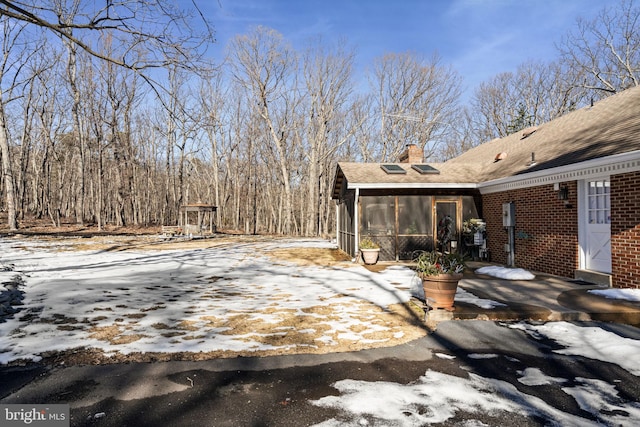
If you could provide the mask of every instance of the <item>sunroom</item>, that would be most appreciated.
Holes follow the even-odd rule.
[[[448,171],[444,164],[423,164],[421,152],[419,156],[401,155],[401,163],[341,163],[337,165],[332,197],[336,202],[337,241],[339,248],[354,257],[358,256],[358,242],[365,237],[369,237],[380,246],[380,261],[411,260],[417,251],[436,249],[446,251],[455,251],[477,255],[482,242],[474,238],[478,221],[482,216],[481,198],[471,171],[466,168]],[[416,148],[409,145],[408,151]]]

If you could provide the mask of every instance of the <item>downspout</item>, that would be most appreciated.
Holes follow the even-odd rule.
[[[341,203],[340,205],[340,200],[337,200],[335,206],[336,204],[336,240],[339,249],[343,249],[343,247],[342,243],[340,239],[340,209]]]
[[[357,261],[358,256],[359,238],[359,208],[358,210],[359,202],[359,188],[355,188],[354,211],[354,257]]]

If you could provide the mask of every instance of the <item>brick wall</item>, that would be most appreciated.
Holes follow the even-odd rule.
[[[494,262],[506,264],[507,260],[504,246],[508,241],[508,236],[502,225],[502,203],[515,202],[516,216],[515,265],[520,268],[567,277],[574,277],[574,270],[578,268],[578,228],[577,205],[577,182],[564,183],[569,189],[569,209],[565,205],[565,201],[559,200],[553,184],[483,195],[483,214],[487,223],[487,244]]]
[[[640,171],[611,176],[611,228],[612,238],[611,242],[613,287],[640,288]]]

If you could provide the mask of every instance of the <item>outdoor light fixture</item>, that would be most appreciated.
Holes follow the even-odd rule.
[[[567,186],[565,185],[564,184],[558,191],[558,199],[561,200],[568,200],[569,196],[569,190]]]

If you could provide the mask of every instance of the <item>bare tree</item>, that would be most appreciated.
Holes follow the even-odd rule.
[[[57,136],[63,134],[64,122],[61,118],[65,109],[63,104],[65,98],[62,94],[65,86],[58,78],[63,73],[57,67],[61,62],[62,53],[47,45],[46,48],[38,50],[33,82],[36,93],[32,110],[35,117],[34,132],[38,142],[34,146],[35,154],[38,158],[38,169],[34,168],[34,175],[32,181],[32,190],[35,194],[33,200],[36,205],[35,210],[37,217],[48,215],[54,227],[60,227],[61,199],[57,196],[61,189],[57,188],[55,175],[57,167],[62,163],[56,148]]]
[[[62,38],[63,43],[67,51],[67,77],[72,99],[71,111],[73,127],[73,134],[78,152],[77,173],[80,181],[77,184],[75,197],[77,201],[75,204],[75,210],[76,222],[81,225],[84,221],[85,207],[85,177],[86,141],[83,124],[81,120],[80,108],[81,94],[77,83],[78,67],[77,63],[78,57],[78,45],[72,41],[74,37],[73,30],[70,25],[80,12],[80,0],[74,0],[67,5],[64,1],[55,1],[53,11],[56,15],[56,19],[63,27],[59,33]]]
[[[22,33],[24,29],[24,25],[2,17],[0,21],[3,30],[2,47],[0,62],[0,156],[2,163],[1,170],[5,188],[6,207],[8,215],[8,225],[10,230],[18,229],[17,216],[17,209],[18,203],[17,198],[15,176],[12,161],[12,153],[6,112],[7,104],[13,100],[13,92],[20,84],[20,69],[26,61],[27,51],[24,46],[20,46]]]
[[[484,141],[508,135],[508,127],[510,122],[516,113],[517,104],[517,100],[511,88],[514,80],[513,73],[504,72],[495,76],[487,82],[482,82],[475,91],[471,104],[477,117],[476,122],[476,126],[479,132],[479,138]]]
[[[450,118],[454,124],[450,128],[450,132],[445,135],[436,159],[438,161],[445,161],[451,159],[460,155],[471,148],[485,141],[478,138],[474,123],[473,116],[470,108],[466,106],[457,111],[455,115]]]
[[[308,234],[322,234],[321,226],[325,222],[320,219],[325,216],[327,212],[321,212],[323,198],[321,194],[327,177],[325,164],[335,155],[337,150],[355,132],[355,127],[347,129],[344,125],[346,118],[350,93],[352,89],[351,77],[354,53],[338,46],[332,51],[322,45],[322,40],[318,39],[307,51],[304,56],[303,65],[308,101],[306,105],[307,110],[303,119],[305,124],[305,148],[303,152],[307,185],[305,197],[308,213],[304,226]]]
[[[82,222],[86,213],[94,208],[85,203],[85,198],[94,188],[87,188],[90,157],[86,135],[91,125],[84,122],[84,117],[80,111],[82,107],[82,94],[78,82],[78,62],[80,58],[95,58],[115,66],[128,69],[147,82],[158,96],[165,89],[159,82],[162,75],[158,70],[164,70],[169,65],[194,72],[209,64],[204,55],[209,42],[214,42],[213,29],[192,0],[190,9],[184,10],[173,0],[130,0],[99,2],[76,0],[28,0],[22,1],[0,0],[0,16],[4,26],[4,65],[9,61],[17,70],[26,62],[15,57],[9,58],[7,48],[21,42],[18,38],[23,27],[43,30],[49,34],[58,36],[67,51],[67,75],[72,101],[69,109],[71,113],[73,132],[63,139],[67,148],[74,147],[77,152],[76,171],[67,176],[69,187],[75,186],[76,192],[67,205],[73,209],[78,222]],[[15,177],[12,167],[9,132],[6,127],[6,116],[1,116],[0,121],[0,149],[3,167],[2,182],[5,186],[5,195],[10,228],[17,228],[16,215]],[[193,18],[201,20],[201,25],[193,25]],[[33,36],[33,31],[24,40],[29,42]],[[57,37],[48,37],[48,43],[54,42]],[[104,40],[113,40],[107,46]]]
[[[85,113],[89,126],[87,137],[92,143],[95,162],[93,182],[95,190],[94,204],[94,213],[98,228],[101,231],[107,218],[108,205],[105,199],[109,191],[105,188],[108,181],[106,178],[108,166],[109,132],[108,128],[109,106],[108,89],[111,83],[108,74],[107,67],[97,67],[95,76],[90,75],[94,78],[86,78],[83,87],[88,99]]]
[[[575,84],[580,87],[592,90],[595,96],[600,98],[640,84],[640,9],[633,0],[623,0],[615,7],[604,7],[597,17],[590,21],[579,19],[574,30],[570,31],[562,40],[558,47],[563,63],[576,74],[581,77]]]
[[[205,134],[209,142],[210,150],[210,156],[211,178],[213,182],[213,201],[216,206],[220,206],[221,200],[221,189],[220,178],[221,172],[222,142],[225,138],[225,129],[229,126],[226,122],[225,117],[229,108],[226,104],[226,99],[228,98],[229,88],[225,87],[225,83],[222,71],[218,70],[213,72],[211,76],[202,80],[200,89],[198,102],[202,113],[201,123]],[[221,219],[221,211],[219,208],[216,213],[216,223],[220,225]]]
[[[284,191],[282,209],[282,222],[279,232],[289,233],[292,228],[292,214],[293,202],[288,154],[293,151],[293,115],[299,100],[295,79],[297,67],[297,60],[295,52],[283,39],[281,35],[274,30],[263,27],[257,27],[248,35],[237,36],[231,43],[231,65],[234,77],[242,84],[253,100],[253,104],[265,124],[273,149],[270,153],[276,163],[280,173]]]
[[[477,138],[472,145],[495,138],[503,137],[527,127],[543,123],[560,116],[576,108],[583,102],[586,93],[573,85],[573,80],[568,78],[569,74],[557,63],[546,63],[530,61],[519,66],[516,73],[507,72],[498,74],[488,81],[480,84],[471,100],[471,111],[467,118],[473,120]]]
[[[12,160],[11,151],[9,145],[9,139],[6,121],[4,113],[0,110],[0,157],[2,161],[2,176],[5,185],[6,199],[6,207],[8,215],[8,225],[10,230],[15,230],[18,228],[17,221],[17,202],[14,177],[12,166]]]
[[[197,114],[193,111],[198,107],[192,104],[193,96],[184,71],[172,64],[169,70],[170,89],[168,95],[169,100],[164,104],[171,107],[167,112],[167,159],[168,171],[174,168],[173,163],[175,162],[175,171],[177,180],[174,184],[174,204],[172,208],[175,212],[184,204],[188,202],[186,191],[186,172],[185,168],[189,149],[188,144],[193,138],[196,131]],[[177,149],[177,159],[174,158],[176,151]]]
[[[215,41],[212,27],[198,8],[195,1],[191,2],[193,9],[182,10],[172,0],[128,0],[100,2],[91,2],[79,0],[44,0],[20,1],[0,0],[0,15],[48,30],[92,56],[132,70],[140,74],[150,68],[164,68],[171,63],[179,63],[182,68],[196,69],[204,58],[207,43]],[[119,47],[116,51],[106,52],[101,49],[99,39],[108,34],[114,39],[113,45]],[[152,76],[142,74],[146,81],[153,82]],[[203,25],[195,25],[191,22],[197,17]]]
[[[411,53],[388,54],[375,61],[372,80],[375,88],[377,116],[380,120],[379,129],[379,144],[383,147],[380,161],[395,161],[406,144],[413,143],[423,149],[426,159],[433,156],[443,133],[451,124],[448,120],[458,107],[461,81],[456,72],[449,67],[440,64],[440,59],[436,53],[430,60]]]
[[[350,139],[338,157],[343,160],[360,160],[364,162],[372,162],[383,157],[380,154],[381,148],[374,136],[379,125],[379,119],[375,111],[373,106],[375,102],[372,94],[367,93],[356,95],[352,104],[350,118],[355,125],[356,123],[354,135]]]
[[[135,224],[139,223],[139,218],[137,214],[133,181],[136,170],[135,148],[132,139],[133,134],[132,125],[133,108],[138,101],[138,82],[134,75],[128,70],[117,67],[110,63],[106,63],[103,68],[100,83],[104,88],[104,95],[107,106],[107,114],[103,119],[106,125],[108,145],[110,149],[113,160],[111,167],[114,178],[112,184],[113,198],[116,204],[115,209],[117,225],[126,225],[129,220]]]

